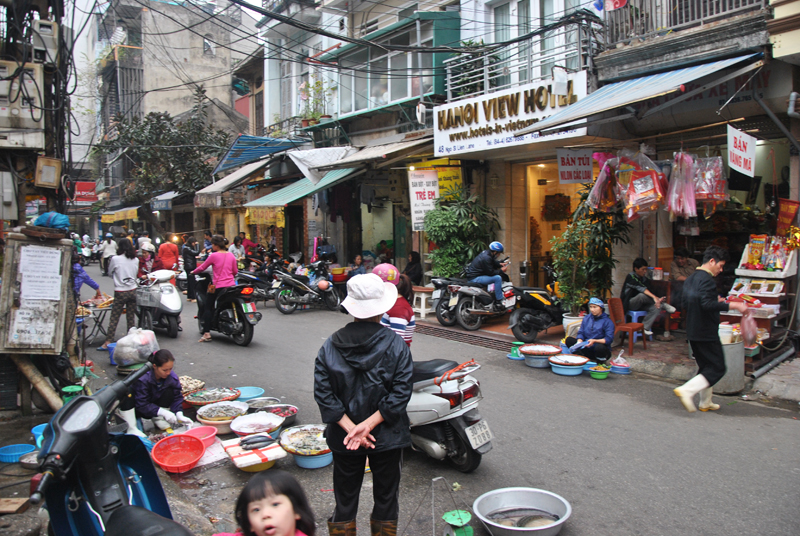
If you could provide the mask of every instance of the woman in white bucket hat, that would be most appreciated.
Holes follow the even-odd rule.
[[[323,421],[327,424],[326,439],[334,458],[333,485],[336,503],[335,510],[328,522],[329,533],[333,536],[355,536],[358,502],[368,453],[373,479],[374,505],[371,516],[370,528],[373,535],[396,534],[399,511],[398,494],[402,461],[402,449],[411,445],[406,407],[411,395],[411,379],[413,365],[409,348],[400,336],[380,324],[381,316],[396,303],[397,287],[373,274],[356,275],[347,282],[348,296],[341,304],[355,320],[332,335],[323,345],[318,354],[315,365],[315,396]]]

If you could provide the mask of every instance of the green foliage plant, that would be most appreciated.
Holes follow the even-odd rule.
[[[550,243],[552,247],[553,266],[558,275],[558,284],[563,309],[573,316],[577,316],[580,308],[588,296],[588,276],[586,252],[586,245],[590,228],[588,220],[577,220],[569,224],[561,235],[551,238]]]
[[[439,247],[430,253],[434,275],[441,277],[457,276],[467,262],[471,261],[477,254],[486,249],[500,227],[497,213],[483,203],[479,196],[472,194],[468,187],[459,186],[446,189],[436,201],[435,208],[426,214],[424,224],[426,235]]]

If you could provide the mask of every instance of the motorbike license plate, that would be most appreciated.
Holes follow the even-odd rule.
[[[433,292],[432,297],[435,300],[440,298],[442,293],[442,289],[438,289]]]
[[[275,289],[280,287],[281,283],[281,281],[280,280],[276,280],[272,283],[272,287],[271,288]]]
[[[465,429],[468,438],[473,449],[476,449],[480,447],[493,439],[493,436],[485,420],[482,420],[477,423]]]
[[[255,313],[257,309],[256,308],[256,304],[252,302],[248,302],[250,303],[244,303],[242,304],[242,308],[245,313]]]
[[[455,295],[451,297],[448,303],[449,308],[450,307],[454,307],[457,305],[458,301],[459,300],[458,295]]]

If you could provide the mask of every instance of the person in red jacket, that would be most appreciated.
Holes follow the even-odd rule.
[[[167,234],[165,242],[160,245],[158,252],[163,264],[166,269],[177,269],[179,260],[180,253],[176,244],[170,240],[171,236]]]

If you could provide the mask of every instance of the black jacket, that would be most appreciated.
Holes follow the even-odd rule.
[[[466,275],[469,280],[480,276],[489,276],[500,275],[501,271],[501,265],[500,263],[489,250],[484,250],[473,259],[466,271]]]
[[[719,341],[718,331],[720,320],[720,312],[729,310],[728,304],[718,301],[717,286],[712,276],[706,271],[698,269],[684,281],[682,296],[682,307],[686,314],[686,331],[688,340],[700,342]]]
[[[411,281],[414,285],[420,285],[422,281],[423,275],[423,271],[421,263],[412,262],[407,265],[403,272],[404,274],[408,276]]]
[[[335,333],[324,343],[317,356],[314,376],[315,382],[314,393],[323,421],[327,424],[326,439],[331,450],[338,453],[365,453],[363,447],[355,451],[348,451],[343,443],[346,433],[337,423],[346,413],[356,425],[380,410],[384,421],[371,432],[375,439],[375,451],[383,451],[410,446],[410,423],[405,409],[411,396],[411,380],[413,364],[409,348],[400,336],[378,323],[366,322],[351,322]]]
[[[184,270],[189,272],[197,268],[197,257],[199,254],[199,250],[197,246],[193,248],[185,244],[182,249],[182,254],[184,262]]]
[[[630,309],[629,305],[632,298],[645,292],[645,290],[650,290],[652,293],[650,280],[646,277],[642,278],[638,277],[634,272],[630,272],[627,276],[624,282],[620,297],[622,302],[624,311],[627,313]]]

